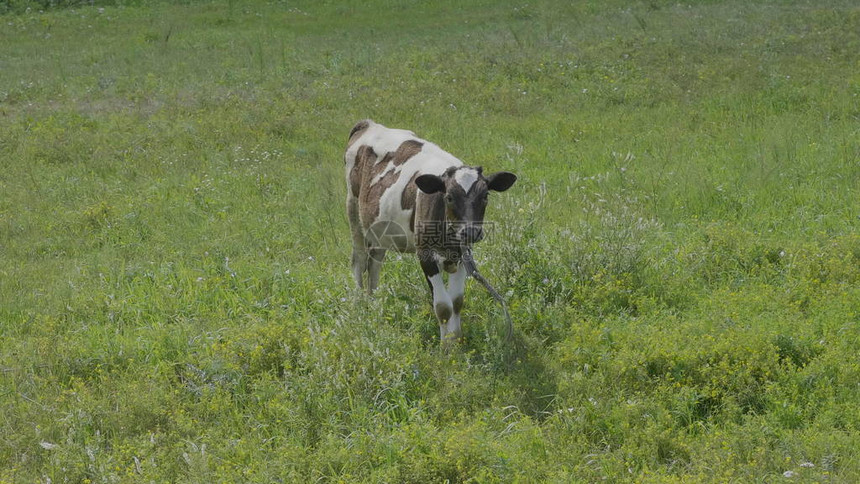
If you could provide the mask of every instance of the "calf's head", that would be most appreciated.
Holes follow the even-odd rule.
[[[482,227],[489,191],[503,192],[512,186],[518,178],[512,173],[503,171],[484,176],[481,167],[460,166],[448,168],[441,176],[429,174],[422,175],[416,178],[415,183],[424,194],[438,194],[445,206],[446,224],[449,235],[457,245],[468,245],[480,241],[483,237]]]

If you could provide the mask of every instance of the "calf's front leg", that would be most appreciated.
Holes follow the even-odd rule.
[[[439,265],[431,251],[423,250],[419,250],[419,259],[421,266],[432,292],[434,312],[439,322],[440,328],[440,337],[443,342],[447,341],[452,338],[457,338],[460,336],[449,334],[449,321],[454,313],[452,300],[446,289],[441,273]]]
[[[447,292],[452,303],[452,314],[447,324],[447,330],[448,336],[457,339],[462,338],[461,321],[460,313],[463,306],[464,298],[465,283],[468,276],[467,270],[461,261],[457,266],[457,270],[449,275],[448,286]]]

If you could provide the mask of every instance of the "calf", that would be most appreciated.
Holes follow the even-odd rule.
[[[417,137],[410,131],[387,128],[370,120],[363,120],[356,124],[350,133],[345,156],[347,188],[347,212],[353,240],[352,271],[357,285],[371,294],[378,284],[380,268],[387,250],[416,253],[432,293],[434,313],[439,321],[441,340],[458,339],[462,336],[460,317],[467,271],[463,261],[464,254],[469,254],[471,245],[483,238],[482,224],[490,190],[501,192],[511,187],[517,178],[510,172],[499,172],[484,176],[481,167],[466,166],[458,159],[434,144]],[[449,273],[447,289],[443,281],[441,269]]]

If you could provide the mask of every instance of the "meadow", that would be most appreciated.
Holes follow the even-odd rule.
[[[860,8],[854,1],[455,1],[54,1],[0,0],[0,483],[223,482],[859,482],[860,471]],[[417,260],[390,253],[373,299],[352,287],[342,154],[350,128],[362,118],[415,131],[471,164],[518,173],[518,185],[492,197],[487,216],[494,230],[474,251],[483,273],[507,298],[515,328],[514,342],[505,341],[503,312],[478,283],[467,284],[463,345],[444,352]]]

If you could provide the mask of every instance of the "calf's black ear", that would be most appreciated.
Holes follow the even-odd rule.
[[[502,171],[491,174],[486,177],[488,189],[499,192],[507,191],[516,181],[517,177],[513,173]]]
[[[430,174],[425,174],[416,178],[415,182],[418,188],[423,192],[427,194],[431,194],[445,191],[445,182],[438,176]]]

